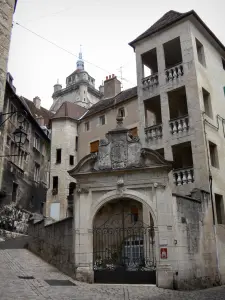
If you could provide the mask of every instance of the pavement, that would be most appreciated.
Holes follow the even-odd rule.
[[[204,290],[190,292],[167,290],[148,285],[113,285],[89,284],[76,281],[62,273],[26,249],[5,249],[0,251],[0,300],[13,300],[17,299],[30,300],[40,300],[44,299],[65,300],[120,300],[166,300],[171,299],[175,300],[179,299],[186,300],[225,300],[225,286],[222,286]],[[75,284],[71,286],[61,286],[65,283]],[[49,283],[45,280],[54,280]],[[49,284],[56,284],[56,287]]]

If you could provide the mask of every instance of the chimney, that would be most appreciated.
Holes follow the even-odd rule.
[[[104,85],[100,85],[99,88],[100,93],[103,94],[104,94]]]
[[[33,102],[36,108],[39,109],[40,109],[41,105],[41,100],[37,95],[34,99],[33,97]]]
[[[104,82],[104,98],[110,98],[115,96],[121,92],[121,83],[113,73],[112,75],[106,76],[106,80]]]

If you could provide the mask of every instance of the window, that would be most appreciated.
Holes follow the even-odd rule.
[[[50,217],[54,219],[55,220],[59,220],[60,218],[60,203],[51,203],[50,208]]]
[[[17,194],[18,184],[14,182],[13,181],[12,195],[12,202],[16,202]]]
[[[224,71],[225,69],[225,59],[222,58],[222,64]]]
[[[90,152],[93,153],[98,152],[99,144],[99,140],[95,141],[90,143]]]
[[[137,127],[130,129],[129,132],[132,136],[138,136],[138,134]]]
[[[85,103],[85,99],[84,97],[84,101]]]
[[[8,135],[7,137],[7,144],[9,147],[11,140],[11,139]]]
[[[75,150],[78,151],[78,136],[76,136],[75,141]]]
[[[85,125],[85,131],[89,131],[90,127],[90,126],[89,122],[86,122]]]
[[[70,162],[70,165],[74,165],[74,156],[72,155],[71,154],[69,158]]]
[[[100,125],[104,125],[105,123],[105,115],[103,115],[99,117],[99,121]]]
[[[56,162],[57,164],[61,163],[61,151],[62,153],[61,149],[56,149]]]
[[[39,182],[40,176],[40,165],[36,163],[35,162],[34,173],[34,180],[35,182]]]
[[[76,183],[72,182],[69,184],[69,195],[73,195],[74,193],[74,191],[76,187]]]
[[[15,113],[17,110],[15,106],[11,103],[10,106],[10,112],[13,113],[14,113],[11,117],[11,119],[10,117],[11,122],[15,124],[17,119],[17,114]]]
[[[218,194],[215,194],[215,203],[216,209],[217,223],[220,224],[225,224],[224,206],[223,200],[223,196]]]
[[[203,45],[202,45],[198,39],[196,39],[196,44],[198,59],[200,63],[204,66],[206,66],[205,58],[204,49]]]
[[[202,87],[203,99],[204,105],[204,109],[205,113],[208,117],[213,118],[212,107],[211,102],[211,98],[209,92],[208,92],[203,88]]]
[[[40,138],[35,132],[34,141],[34,145],[33,143],[34,148],[35,148],[39,151],[40,151],[40,147],[41,141],[40,143]]]
[[[125,116],[125,111],[124,107],[120,108],[119,107],[118,114],[119,116],[124,118]]]
[[[132,207],[131,208],[131,221],[132,223],[136,223],[138,220],[138,208],[134,206]]]
[[[58,176],[53,176],[53,195],[59,194],[58,193]]]
[[[209,141],[209,149],[210,155],[211,165],[216,168],[219,168],[219,161],[218,156],[217,145]]]

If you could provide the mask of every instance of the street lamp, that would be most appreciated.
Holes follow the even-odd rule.
[[[22,126],[20,124],[19,128],[16,129],[13,133],[15,142],[20,149],[20,146],[25,144],[27,137],[27,133],[24,131]]]

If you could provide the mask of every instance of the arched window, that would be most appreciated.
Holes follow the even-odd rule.
[[[69,195],[73,195],[74,191],[74,190],[76,187],[76,183],[72,182],[69,184]]]

